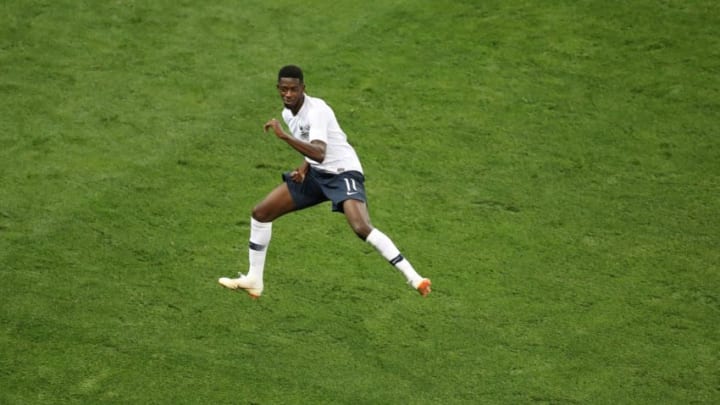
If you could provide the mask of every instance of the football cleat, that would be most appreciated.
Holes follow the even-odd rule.
[[[263,285],[262,281],[258,282],[250,279],[245,275],[239,274],[239,278],[231,278],[223,277],[218,280],[219,284],[226,288],[237,291],[244,290],[251,298],[256,299],[260,297],[262,293],[263,289]]]
[[[430,279],[424,278],[419,282],[415,288],[421,296],[426,297],[431,291],[431,283]]]

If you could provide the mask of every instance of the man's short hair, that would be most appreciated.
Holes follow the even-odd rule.
[[[300,67],[293,65],[286,65],[279,70],[278,77],[278,82],[282,78],[297,78],[303,84],[304,80],[302,69]]]

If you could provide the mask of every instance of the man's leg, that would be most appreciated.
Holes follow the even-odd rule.
[[[343,211],[353,231],[362,239],[370,244],[392,265],[404,275],[408,283],[414,288],[423,296],[427,296],[431,291],[431,284],[430,280],[419,275],[408,260],[407,261],[389,237],[371,225],[367,206],[364,202],[357,200],[346,200],[343,204]]]
[[[246,291],[253,298],[257,298],[261,295],[263,288],[263,277],[265,260],[272,233],[272,221],[287,213],[295,211],[295,205],[291,197],[287,184],[283,183],[277,187],[262,201],[253,209],[251,220],[251,226],[249,242],[249,270],[246,276],[241,274],[239,278],[220,278],[219,283],[227,288]]]

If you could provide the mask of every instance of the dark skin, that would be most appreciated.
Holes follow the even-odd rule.
[[[270,192],[252,211],[252,217],[256,220],[262,222],[271,222],[280,217],[296,210],[296,208],[286,183],[282,183]],[[278,120],[273,118],[263,125],[265,131],[272,129],[275,135],[301,154],[317,162],[321,162],[325,159],[326,146],[324,142],[316,140],[308,142],[297,139],[284,131]],[[364,202],[352,199],[344,201],[342,207],[348,223],[357,236],[365,240],[373,229],[370,220],[367,206]],[[280,78],[277,85],[278,91],[286,108],[290,109],[294,116],[298,113],[304,102],[305,84],[296,78]],[[309,169],[309,165],[304,159],[302,165],[291,173],[292,182],[302,183]]]

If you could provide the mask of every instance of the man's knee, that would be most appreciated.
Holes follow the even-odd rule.
[[[260,222],[271,222],[276,218],[273,218],[270,212],[266,208],[260,205],[254,207],[251,214],[254,219]]]
[[[351,223],[351,228],[352,226],[353,231],[358,237],[364,241],[373,229],[371,225],[365,222],[360,222],[362,223]]]

